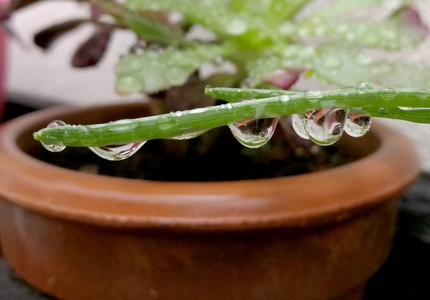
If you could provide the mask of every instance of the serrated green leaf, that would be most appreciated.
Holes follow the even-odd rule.
[[[297,13],[299,11],[311,0],[272,0],[269,7],[268,12],[269,18],[276,20],[280,22],[292,19]]]
[[[378,47],[393,50],[405,49],[416,45],[423,40],[423,36],[416,32],[408,31],[397,22],[393,21],[381,22],[360,20],[362,21],[336,22],[322,22],[318,24],[303,24],[298,27],[297,33],[302,39],[310,36],[323,37],[327,37],[337,41],[347,42],[351,44],[361,45],[371,47]]]
[[[396,8],[402,5],[407,4],[414,2],[414,0],[395,0],[397,1],[389,0],[338,0],[328,4],[326,7],[325,7],[314,14],[305,21],[309,21],[316,18],[324,20],[331,20],[338,17],[343,17],[348,14],[356,12],[360,10],[369,8],[374,7],[384,6],[389,7],[394,7]]]
[[[185,83],[190,75],[204,62],[209,61],[222,54],[225,49],[219,46],[209,45],[195,45],[184,50],[180,50],[176,48],[168,48],[162,51],[148,50],[141,54],[129,54],[123,57],[119,62],[116,68],[117,79],[116,84],[117,91],[122,94],[128,94],[136,92],[154,93],[168,88],[173,86],[177,86]]]
[[[273,55],[262,57],[247,63],[246,68],[249,74],[250,82],[251,86],[254,87],[263,83],[266,76],[273,73],[276,69],[291,68],[295,69],[308,66],[311,67],[312,60],[316,53],[317,49],[313,46],[295,45],[290,45],[286,46],[283,44],[278,44],[277,47],[273,49]]]
[[[235,14],[232,9],[228,6],[226,1],[200,0],[127,0],[126,5],[127,8],[134,11],[177,11],[183,14],[186,20],[191,23],[197,23],[214,32],[220,34],[226,34],[234,36],[244,33],[248,29],[248,25],[244,19],[238,15]]]
[[[297,45],[285,47],[284,51],[268,57],[264,57],[248,63],[247,68],[250,75],[252,87],[258,86],[264,82],[266,76],[272,74],[276,69],[308,67],[313,69],[313,74],[323,81],[340,86],[355,86],[363,82],[367,82],[377,86],[387,87],[389,86],[419,88],[419,87],[426,88],[430,87],[430,68],[425,66],[410,65],[405,63],[381,61],[374,61],[373,58],[357,49],[340,44],[338,45],[328,45],[317,48],[310,46],[299,46]]]
[[[381,61],[374,61],[370,56],[356,50],[345,47],[326,46],[321,48],[319,54],[314,58],[313,66],[315,74],[320,78],[328,82],[343,86],[354,86],[362,82],[368,82],[374,85],[383,87],[396,86],[394,87],[426,88],[430,87],[430,67],[412,65],[404,63]]]

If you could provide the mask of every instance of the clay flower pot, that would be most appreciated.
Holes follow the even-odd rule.
[[[269,179],[222,182],[159,182],[123,179],[82,173],[50,165],[35,158],[42,147],[32,139],[32,133],[55,119],[76,123],[96,122],[134,116],[142,111],[138,104],[90,108],[59,108],[32,113],[3,125],[0,134],[0,236],[3,255],[13,269],[31,284],[45,292],[63,299],[361,299],[367,280],[380,268],[389,253],[395,228],[396,209],[395,200],[420,172],[419,162],[411,145],[402,136],[384,127],[375,125],[365,137],[358,139],[345,137],[339,145],[348,151],[363,154],[364,158],[337,168],[303,175]]]

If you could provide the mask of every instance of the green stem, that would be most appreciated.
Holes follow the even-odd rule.
[[[214,97],[235,102],[239,97],[250,98],[262,98],[251,101],[237,102],[216,106],[129,120],[122,120],[106,124],[86,125],[80,126],[70,125],[58,127],[45,128],[35,133],[34,138],[46,144],[82,147],[97,146],[144,141],[155,139],[170,138],[187,133],[206,130],[235,123],[242,120],[260,118],[269,118],[306,112],[315,109],[342,108],[346,109],[355,108],[364,111],[370,112],[372,116],[396,118],[426,123],[430,123],[430,90],[407,89],[403,88],[399,89],[355,88],[318,92],[299,93],[287,91],[269,90],[247,90],[216,88],[208,88],[206,93]],[[411,110],[403,110],[398,107],[405,107],[418,108]]]

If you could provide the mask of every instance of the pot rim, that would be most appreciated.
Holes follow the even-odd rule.
[[[219,182],[163,182],[117,178],[83,173],[54,166],[36,159],[20,150],[16,142],[38,124],[45,124],[65,113],[76,114],[82,110],[113,108],[126,105],[143,105],[134,103],[91,107],[57,107],[34,112],[5,123],[0,130],[0,195],[6,200],[29,209],[58,218],[106,226],[136,228],[166,228],[204,230],[237,230],[270,228],[279,226],[294,227],[305,227],[345,219],[400,195],[407,186],[413,182],[420,172],[419,159],[411,143],[399,133],[379,124],[373,124],[367,138],[354,139],[352,147],[367,147],[366,143],[374,139],[380,146],[367,156],[351,163],[324,171],[278,178]]]

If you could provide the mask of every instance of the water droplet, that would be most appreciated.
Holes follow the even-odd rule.
[[[279,96],[281,97],[279,98],[281,102],[286,103],[290,100],[290,97],[287,95],[281,95],[283,96]]]
[[[367,66],[371,64],[372,62],[372,60],[370,56],[366,54],[362,53],[359,53],[355,58],[355,62],[359,65],[363,66]]]
[[[192,133],[187,133],[177,136],[171,138],[171,139],[180,140],[185,140],[194,138],[199,136],[208,131],[206,130],[200,130],[202,131],[190,132]]]
[[[318,91],[308,91],[306,94],[306,96],[307,98],[316,99],[322,98],[323,96],[322,92]]]
[[[232,109],[233,108],[231,104],[229,103],[227,103],[226,106],[228,109]]]
[[[416,96],[422,99],[426,99],[429,98],[430,94],[429,95],[429,90],[423,89],[417,89],[415,93]]]
[[[306,131],[305,127],[305,123],[307,119],[305,116],[306,115],[301,115],[296,114],[292,115],[292,126],[298,136],[304,139],[309,139],[309,136]]]
[[[329,56],[325,58],[324,62],[324,66],[328,68],[335,68],[339,66],[340,66],[341,62],[338,57],[333,56]]]
[[[130,157],[140,149],[146,142],[146,141],[142,142],[130,143],[125,144],[113,145],[107,145],[99,147],[89,147],[89,149],[102,158],[112,161],[116,161],[123,160]]]
[[[243,145],[249,148],[256,148],[261,147],[269,141],[273,134],[277,125],[279,118],[269,118],[265,119],[246,120],[240,121],[234,124],[228,125],[231,131],[237,140]]]
[[[252,87],[253,79],[249,77],[248,77],[244,79],[243,79],[240,84],[240,87],[246,89],[246,88],[250,88]]]
[[[339,108],[340,109],[331,109],[313,110],[305,114],[307,119],[305,123],[305,129],[308,134],[310,139],[318,145],[327,146],[332,144],[339,140],[343,133],[346,120],[346,113],[343,109]]]
[[[59,152],[63,151],[66,147],[62,145],[47,144],[42,142],[41,144],[42,144],[45,149],[51,152]],[[47,127],[48,128],[63,126],[67,125],[66,123],[60,120],[55,120],[51,122],[50,122]]]
[[[357,113],[357,114],[352,113],[348,113],[344,129],[347,134],[353,137],[359,137],[363,136],[369,131],[371,123],[371,119],[370,115]]]
[[[389,112],[390,111],[386,108],[381,108],[378,110],[380,115],[387,115]]]
[[[226,29],[227,33],[233,36],[236,36],[245,33],[247,30],[247,24],[242,20],[238,18],[234,18],[232,21],[227,24],[227,28]]]
[[[178,117],[181,117],[183,115],[182,112],[178,111],[174,114]]]
[[[369,90],[374,88],[370,85],[371,84],[366,83],[360,83],[357,87],[357,89],[364,90]]]
[[[390,88],[384,88],[383,90],[382,88],[378,96],[384,100],[389,101],[396,97],[398,95],[398,91],[396,89]]]

